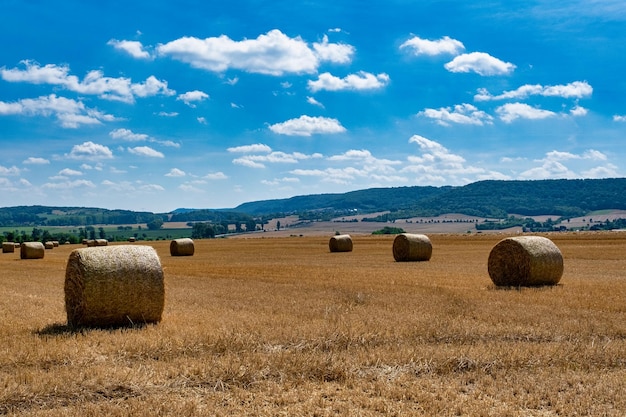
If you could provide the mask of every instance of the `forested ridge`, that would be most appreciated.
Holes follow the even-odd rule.
[[[351,214],[364,214],[388,211],[387,219],[391,220],[419,216],[432,216],[447,213],[457,213],[496,218],[505,218],[510,214],[529,216],[547,214],[568,217],[582,216],[592,211],[607,209],[626,209],[626,178],[608,179],[547,180],[527,181],[505,181],[487,180],[456,187],[448,186],[439,187],[425,186],[374,188],[338,194],[324,194],[297,196],[291,198],[248,202],[229,210],[193,209],[178,210],[168,213],[137,212],[128,210],[110,210],[98,208],[69,207],[25,206],[0,208],[0,226],[79,226],[99,224],[126,224],[149,223],[155,221],[180,221],[187,222],[202,221],[234,223],[293,214],[308,220],[323,220]]]

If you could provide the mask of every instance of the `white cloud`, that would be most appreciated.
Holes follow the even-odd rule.
[[[207,119],[204,117],[201,116],[196,118],[197,122],[203,125],[207,125],[208,123]]]
[[[417,115],[429,118],[434,120],[439,124],[443,126],[450,126],[451,123],[477,125],[492,124],[493,117],[484,112],[479,110],[473,105],[463,103],[465,104],[456,105],[452,108],[448,107],[438,109],[426,109],[418,113]]]
[[[71,152],[65,156],[71,159],[84,160],[89,160],[112,159],[113,155],[112,151],[108,147],[89,141],[82,144],[73,146]]]
[[[116,117],[86,107],[82,102],[62,97],[57,97],[54,93],[47,96],[42,96],[35,99],[22,99],[16,102],[6,102],[0,101],[0,115],[45,116],[43,117],[55,116],[61,124],[62,127],[69,128],[76,128],[81,125],[100,124],[104,121],[114,121]]]
[[[355,48],[350,45],[339,43],[329,43],[328,36],[324,35],[322,42],[313,44],[313,48],[317,57],[322,61],[328,61],[328,62],[344,64],[350,62],[355,52]]]
[[[597,150],[589,149],[580,154],[554,150],[546,153],[544,158],[537,160],[541,165],[524,171],[518,175],[522,179],[566,178],[573,178],[588,177],[597,178],[611,176],[617,176],[617,168],[612,164],[608,163],[604,166],[597,166],[587,170],[583,170],[578,174],[564,163],[576,163],[592,161],[607,161],[608,157],[603,153]]]
[[[43,165],[48,164],[51,162],[47,159],[38,157],[30,157],[25,160],[22,163],[26,165]]]
[[[186,176],[186,173],[184,171],[177,168],[172,168],[169,173],[165,174],[165,176],[170,177],[182,177]]]
[[[109,132],[109,136],[115,139],[120,139],[131,142],[136,142],[145,141],[150,137],[146,134],[141,134],[135,133],[128,129],[120,128]]]
[[[284,135],[295,136],[310,136],[314,134],[327,134],[342,133],[347,130],[341,125],[337,119],[322,117],[314,117],[303,115],[298,118],[289,120],[269,126],[269,129],[275,133]]]
[[[456,73],[463,73],[474,72],[482,76],[506,75],[514,71],[516,67],[514,64],[502,61],[483,52],[471,52],[473,53],[464,54],[457,56],[450,62],[444,66],[448,71]]]
[[[583,98],[590,97],[593,92],[592,86],[585,81],[576,81],[565,85],[543,86],[538,84],[534,85],[523,85],[515,90],[507,91],[498,95],[492,95],[485,89],[479,89],[477,94],[473,97],[477,101],[501,100],[510,99],[523,99],[534,95],[538,95],[548,97],[577,98]]]
[[[227,151],[233,153],[268,153],[272,151],[270,146],[263,144],[259,143],[257,144],[246,145],[235,147],[231,147],[227,148]]]
[[[82,176],[83,174],[82,172],[70,169],[68,168],[62,169],[64,170],[59,171],[58,175],[63,176]]]
[[[133,103],[136,97],[147,97],[161,94],[167,96],[175,94],[175,91],[169,89],[166,81],[162,81],[153,76],[148,77],[144,83],[132,83],[131,79],[123,77],[119,78],[105,77],[101,71],[95,70],[89,71],[82,81],[76,76],[69,74],[70,70],[68,65],[60,66],[53,64],[48,64],[42,67],[36,62],[26,60],[21,62],[26,68],[22,69],[16,68],[10,69],[0,68],[0,76],[7,82],[25,82],[35,84],[48,84],[60,86],[68,90],[81,94],[96,95],[103,99]]]
[[[73,181],[67,181],[55,183],[46,183],[42,185],[42,188],[56,189],[59,190],[68,189],[72,189],[84,187],[89,188],[96,188],[92,181],[84,180],[75,180]]]
[[[165,191],[165,188],[157,184],[147,184],[139,186],[139,190],[149,192],[158,192]]]
[[[136,41],[120,40],[112,39],[107,42],[107,44],[112,46],[116,49],[121,50],[129,54],[135,58],[140,59],[150,59],[150,53],[145,50],[141,42]]]
[[[626,115],[614,115],[613,117],[613,121],[620,122],[626,122]]]
[[[210,180],[223,180],[228,179],[228,176],[222,172],[212,172],[203,177]]]
[[[149,157],[160,158],[164,158],[164,154],[150,147],[146,146],[138,146],[140,147],[128,148],[127,147],[128,152],[135,155]]]
[[[233,163],[253,168],[265,168],[265,163],[297,163],[302,160],[314,159],[318,159],[322,157],[322,155],[317,153],[309,155],[298,152],[288,153],[277,151],[268,154],[258,155],[247,155],[234,159]]]
[[[324,105],[318,101],[313,97],[307,97],[307,103],[323,108],[324,108]]]
[[[164,117],[176,117],[180,114],[177,112],[168,112],[162,111],[158,113],[159,116]]]
[[[233,164],[239,165],[250,168],[265,168],[265,165],[261,163],[257,162],[254,161],[246,157],[241,157],[243,158],[237,158],[233,160]]]
[[[588,109],[585,108],[577,105],[570,110],[570,114],[575,117],[580,117],[584,116],[588,114]]]
[[[15,166],[8,168],[1,165],[0,166],[0,175],[6,176],[10,176],[19,175],[20,173],[20,169]]]
[[[177,100],[183,101],[187,105],[193,108],[195,107],[194,102],[200,102],[205,100],[209,98],[208,94],[202,91],[198,90],[194,90],[178,95]]]
[[[508,103],[497,108],[496,111],[501,119],[506,123],[510,123],[517,119],[526,119],[535,120],[548,118],[556,116],[557,114],[551,111],[536,108],[524,103]]]
[[[336,91],[351,90],[355,91],[364,90],[379,89],[384,87],[389,83],[390,79],[388,75],[384,73],[376,75],[362,71],[355,74],[351,74],[343,78],[336,77],[327,72],[319,75],[317,81],[308,81],[308,89],[315,92],[322,90],[331,91]]]
[[[619,170],[617,166],[609,163],[605,166],[600,166],[592,168],[591,169],[582,171],[581,173],[584,178],[616,178],[621,176]]]
[[[351,45],[329,43],[327,37],[310,47],[301,37],[291,38],[276,29],[260,35],[255,39],[246,39],[239,41],[235,41],[224,35],[202,39],[191,37],[183,37],[157,47],[157,52],[162,56],[168,56],[186,63],[194,67],[216,72],[223,72],[229,69],[239,69],[247,72],[278,76],[289,73],[315,73],[321,62],[328,61],[335,63],[345,63],[350,61],[355,50]]]
[[[420,38],[416,36],[404,42],[400,47],[400,49],[406,48],[411,49],[416,56],[421,55],[425,55],[434,56],[443,54],[458,55],[461,51],[465,50],[463,43],[459,41],[446,36],[440,39],[434,41]]]

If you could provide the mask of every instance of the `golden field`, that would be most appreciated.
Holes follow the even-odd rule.
[[[162,323],[143,327],[73,331],[66,326],[63,285],[70,245],[47,250],[43,260],[19,260],[19,252],[0,255],[0,414],[23,416],[299,416],[377,416],[623,416],[626,409],[626,233],[547,234],[562,251],[566,270],[557,287],[500,289],[493,286],[487,272],[487,260],[491,249],[505,234],[429,234],[434,250],[429,262],[396,263],[392,255],[393,236],[353,235],[354,251],[345,253],[329,253],[328,236],[197,240],[193,257],[171,257],[168,241],[150,242],[161,258],[166,284],[166,300]]]

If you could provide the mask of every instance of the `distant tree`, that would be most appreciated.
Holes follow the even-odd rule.
[[[99,238],[104,239],[106,239],[106,233],[103,227],[99,227]]]
[[[153,220],[147,223],[147,226],[149,230],[157,230],[161,228],[163,224],[163,222],[162,218],[158,217],[155,217]]]
[[[246,231],[250,232],[251,231],[255,231],[256,229],[256,221],[251,219],[251,220],[246,221],[245,226],[246,224]]]
[[[280,230],[281,226],[281,225],[280,221],[277,221],[276,226],[277,230]]]
[[[32,241],[40,241],[42,233],[42,230],[35,227],[32,231],[31,233],[31,237]]]

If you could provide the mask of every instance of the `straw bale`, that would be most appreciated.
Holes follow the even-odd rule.
[[[396,236],[393,243],[393,254],[394,258],[397,262],[416,261],[429,261],[432,255],[432,245],[430,240],[426,235],[420,234],[403,233]]]
[[[53,242],[51,241],[46,241],[44,244],[45,249],[53,249],[55,247]]]
[[[129,237],[128,240],[128,242],[136,242],[136,238],[134,237]]]
[[[95,246],[108,246],[108,240],[106,239],[96,239],[95,242]]]
[[[488,272],[494,284],[498,286],[529,286],[556,285],[560,280],[564,271],[563,258],[560,250],[550,239],[539,236],[520,236],[503,239],[492,248],[488,260]]]
[[[45,250],[44,244],[40,242],[25,242],[21,245],[20,252],[20,259],[40,259],[44,258]]]
[[[329,241],[329,246],[330,252],[351,252],[353,249],[353,243],[350,235],[346,234],[341,235],[336,235],[331,237]]]
[[[77,327],[105,327],[159,322],[162,317],[165,296],[163,271],[156,251],[151,246],[118,245],[114,246],[75,249],[70,254],[66,268],[65,283],[65,302],[68,324]]]
[[[195,249],[193,240],[189,238],[183,238],[179,239],[175,239],[171,241],[170,246],[170,252],[171,256],[193,256]]]
[[[97,246],[96,241],[95,239],[91,239],[84,241],[88,248],[89,247],[93,247]]]
[[[58,247],[60,244],[60,242],[56,240],[55,240],[53,241],[52,242],[54,247]]]
[[[3,242],[2,245],[2,253],[14,253],[15,249],[15,245],[14,242]]]

